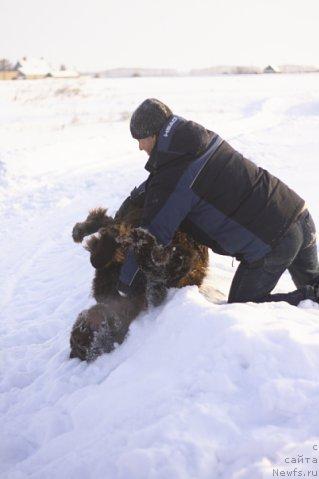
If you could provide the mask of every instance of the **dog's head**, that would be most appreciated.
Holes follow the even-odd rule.
[[[94,336],[94,331],[91,327],[88,321],[88,309],[80,313],[71,331],[70,344],[71,349],[70,358],[78,358],[83,361],[87,359],[89,350],[91,346]]]
[[[108,308],[102,304],[97,304],[88,309],[81,312],[73,326],[71,333],[70,342],[71,349],[70,358],[78,358],[82,361],[91,361],[101,354],[111,352],[114,348],[114,344],[116,341],[116,332],[115,327],[110,316]]]
[[[70,358],[78,358],[83,361],[91,361],[101,354],[111,352],[114,348],[116,342],[120,342],[124,339],[127,329],[121,335],[123,327],[119,322],[116,316],[107,305],[101,304],[97,304],[87,310],[82,311],[74,324],[71,332],[70,343],[71,349]]]

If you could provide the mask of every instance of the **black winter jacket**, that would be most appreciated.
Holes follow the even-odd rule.
[[[146,228],[163,244],[169,244],[178,228],[192,235],[198,242],[207,246],[217,253],[236,257],[240,260],[250,263],[260,260],[273,248],[297,218],[304,206],[304,200],[281,181],[262,168],[245,158],[215,133],[194,122],[173,115],[161,130],[156,144],[145,167],[150,173],[148,179],[131,193],[131,197],[145,202],[141,225]],[[119,291],[128,292],[138,271],[138,267],[133,254],[129,253],[121,270]]]

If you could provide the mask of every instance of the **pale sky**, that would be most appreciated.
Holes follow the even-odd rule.
[[[229,64],[261,65],[290,63],[319,65],[319,0],[107,0],[0,0],[0,58],[5,57],[14,61],[23,56],[42,57],[50,61],[62,63],[84,70],[91,70],[130,66],[185,69]]]

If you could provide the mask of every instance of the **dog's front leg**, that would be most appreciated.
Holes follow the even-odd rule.
[[[108,225],[112,219],[106,215],[106,209],[102,208],[97,208],[90,211],[89,215],[84,222],[79,222],[74,225],[72,232],[72,237],[75,242],[82,242],[84,237],[97,232],[101,228]]]

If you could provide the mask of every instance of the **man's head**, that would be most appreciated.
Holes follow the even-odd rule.
[[[159,133],[164,125],[173,114],[169,107],[157,99],[147,99],[142,102],[134,112],[131,118],[130,127],[132,137],[138,140],[140,150],[146,151],[149,155],[154,147]]]

